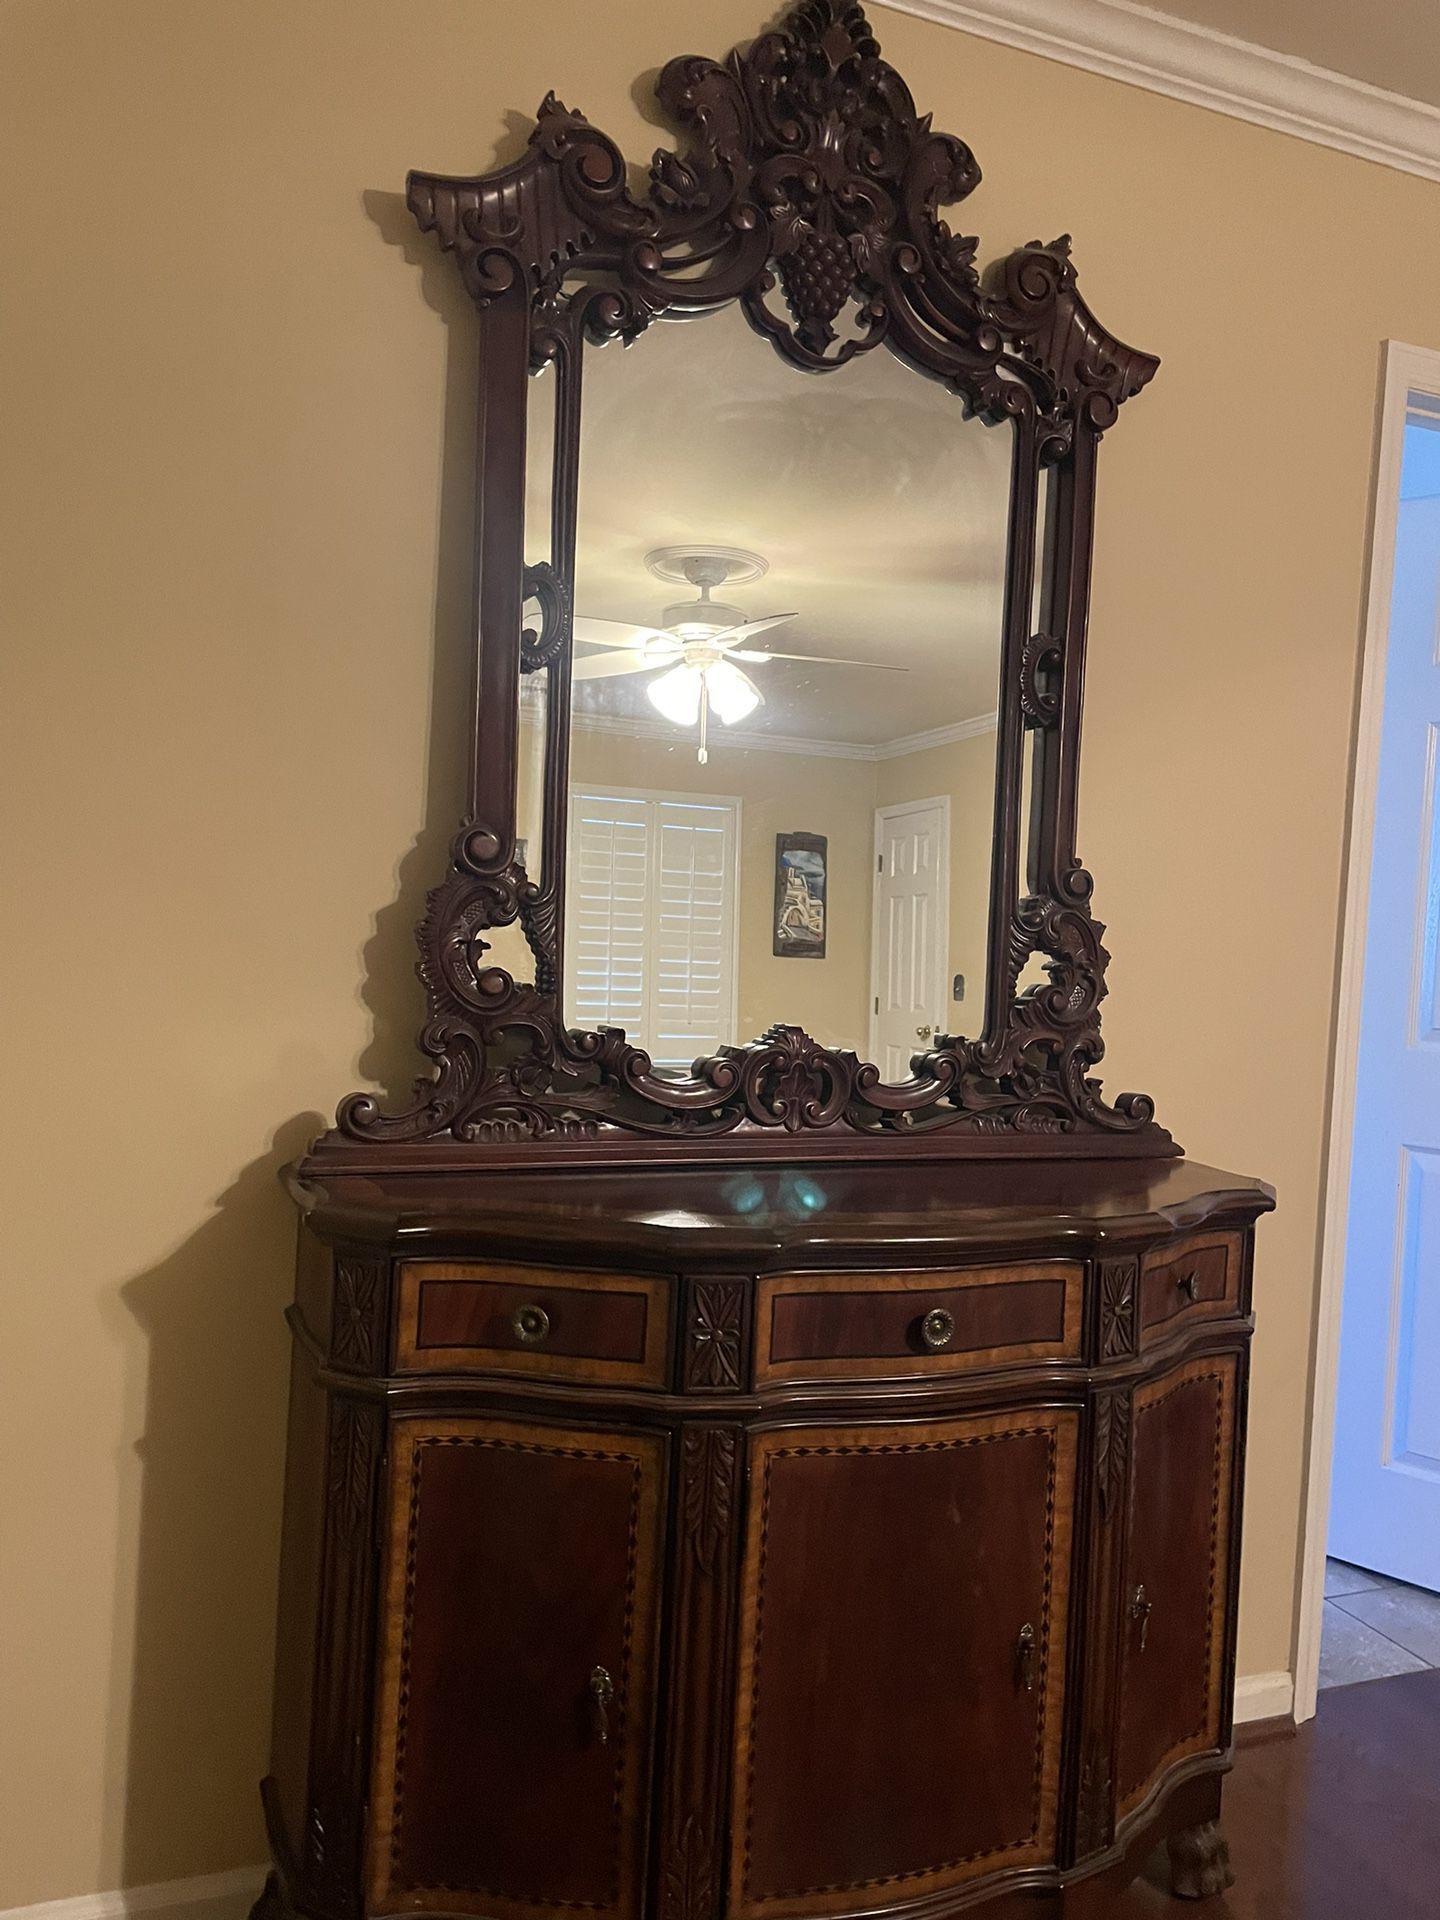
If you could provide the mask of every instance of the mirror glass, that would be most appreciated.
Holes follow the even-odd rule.
[[[880,1064],[886,1080],[903,1080],[935,1032],[976,1033],[983,1024],[994,807],[996,724],[1013,429],[965,418],[960,399],[879,348],[825,374],[804,374],[781,359],[733,306],[699,318],[653,324],[635,343],[587,349],[580,453],[563,1014],[575,1027],[619,1027],[667,1073],[784,1023]]]

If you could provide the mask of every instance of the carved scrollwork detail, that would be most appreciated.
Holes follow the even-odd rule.
[[[1086,1743],[1076,1820],[1076,1855],[1082,1859],[1104,1850],[1110,1842],[1112,1825],[1113,1781],[1108,1741],[1098,1733],[1093,1733]]]
[[[733,1511],[739,1447],[734,1430],[721,1428],[688,1428],[684,1438],[682,1464],[682,1503],[684,1532],[700,1573],[710,1574],[721,1546],[728,1535]]]
[[[616,144],[550,94],[519,160],[477,179],[411,174],[407,200],[420,226],[452,254],[477,305],[527,312],[526,364],[554,361],[559,372],[552,563],[525,568],[522,587],[542,614],[518,639],[521,674],[559,667],[568,645],[579,422],[578,369],[588,341],[637,335],[654,319],[740,303],[754,327],[792,364],[822,373],[881,343],[949,387],[986,420],[1012,423],[1037,462],[1067,457],[1074,523],[1088,515],[1088,448],[1158,365],[1102,329],[1080,295],[1067,238],[1021,248],[981,283],[974,237],[952,231],[943,213],[974,191],[981,171],[964,141],[936,130],[885,59],[856,0],[799,0],[779,26],[723,61],[684,55],[663,67],[656,95],[685,143],[655,153],[645,191],[633,190]],[[895,1085],[874,1066],[785,1025],[668,1076],[620,1032],[567,1029],[560,1004],[562,879],[548,869],[537,884],[516,858],[511,828],[467,820],[417,934],[429,1013],[419,1044],[434,1068],[404,1112],[385,1114],[370,1095],[352,1095],[337,1116],[341,1134],[365,1141],[565,1142],[623,1130],[681,1142],[742,1131],[785,1137],[840,1130],[884,1135],[947,1129],[959,1135],[1137,1134],[1152,1128],[1153,1108],[1141,1095],[1106,1104],[1095,1076],[1106,956],[1089,904],[1090,876],[1073,856],[1073,793],[1056,799],[1038,894],[1019,900],[996,958],[1003,971],[993,1025],[978,1039],[939,1038]],[[1001,722],[1064,729],[1062,682],[1081,668],[1083,595],[1069,595],[1070,629],[1031,636],[1008,630]],[[487,930],[519,922],[535,961],[532,982],[492,964]],[[564,809],[563,692],[547,762],[547,807]],[[1019,972],[1032,952],[1045,955],[1047,980],[1016,999]]]
[[[535,599],[540,609],[541,623],[538,629],[522,629],[520,663],[522,673],[529,674],[551,665],[560,658],[568,637],[571,611],[569,585],[547,561],[525,566],[523,580],[525,600]]]
[[[687,1391],[737,1391],[741,1383],[741,1356],[745,1295],[744,1285],[736,1281],[697,1281],[691,1284],[685,1341],[684,1382]]]
[[[1022,649],[1018,677],[1018,688],[1021,710],[1029,726],[1052,726],[1059,715],[1061,698],[1061,677],[1063,669],[1063,642],[1056,636],[1036,633],[1028,639]]]
[[[378,1368],[384,1347],[387,1263],[381,1260],[342,1255],[336,1259],[330,1357],[335,1365],[366,1373]]]
[[[1096,1490],[1101,1520],[1108,1523],[1121,1505],[1127,1483],[1132,1425],[1132,1406],[1128,1391],[1120,1389],[1102,1394],[1096,1402],[1095,1456]]]
[[[714,1905],[715,1873],[713,1850],[704,1824],[693,1811],[685,1820],[675,1843],[664,1863],[661,1890],[661,1920],[711,1920]]]
[[[1136,1311],[1139,1283],[1139,1260],[1135,1255],[1100,1261],[1099,1266],[1100,1315],[1100,1351],[1102,1359],[1123,1358],[1135,1352],[1137,1346]]]

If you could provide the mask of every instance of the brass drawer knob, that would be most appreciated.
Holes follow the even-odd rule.
[[[550,1318],[545,1309],[537,1304],[525,1304],[516,1309],[511,1320],[512,1329],[518,1341],[527,1346],[535,1346],[544,1342],[550,1331]]]
[[[956,1331],[953,1315],[945,1309],[935,1308],[924,1315],[920,1327],[921,1338],[926,1348],[935,1353],[949,1346],[953,1339]]]
[[[1194,1305],[1200,1299],[1198,1270],[1192,1268],[1177,1277],[1177,1286],[1188,1302]]]

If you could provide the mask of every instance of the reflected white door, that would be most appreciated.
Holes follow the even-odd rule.
[[[872,968],[871,1056],[888,1082],[909,1077],[911,1056],[925,1049],[936,1031],[943,1030],[947,997],[949,834],[949,799],[945,797],[884,807],[876,811]]]
[[[1406,428],[1387,652],[1379,778],[1371,858],[1348,1223],[1329,1550],[1334,1556],[1440,1591],[1440,970],[1436,964],[1440,928],[1440,436],[1440,426],[1415,423]]]

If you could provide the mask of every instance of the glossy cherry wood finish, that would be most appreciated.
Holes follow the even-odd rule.
[[[1140,1318],[1143,1343],[1148,1345],[1193,1322],[1234,1313],[1239,1298],[1242,1248],[1235,1234],[1215,1234],[1184,1241],[1171,1250],[1151,1252],[1142,1264]]]
[[[1079,1359],[1083,1270],[1076,1262],[962,1270],[952,1274],[816,1275],[788,1276],[762,1281],[757,1291],[757,1381],[932,1374],[1029,1361]]]
[[[928,1169],[803,1167],[745,1178],[712,1172],[299,1183],[307,1211],[293,1320],[297,1357],[273,1775],[264,1790],[279,1879],[268,1907],[328,1920],[406,1912],[602,1911],[630,1920],[753,1920],[763,1915],[1077,1914],[1135,1871],[1147,1842],[1213,1822],[1228,1754],[1252,1222],[1271,1200],[1261,1185],[1166,1160],[1141,1166],[974,1168],[939,1192]],[[662,1369],[647,1380],[510,1371],[502,1349],[437,1369],[402,1368],[418,1278],[458,1273],[490,1286],[521,1274],[538,1301],[600,1303],[578,1345],[616,1337],[606,1300],[647,1288],[667,1331]],[[972,1286],[1015,1312],[974,1363],[936,1368],[929,1353],[832,1355],[835,1371],[765,1377],[776,1301],[839,1299],[841,1345],[867,1345],[870,1315],[930,1301]],[[1143,1277],[1217,1237],[1227,1242],[1227,1307],[1142,1330]],[[603,1666],[625,1711],[597,1764],[589,1673]],[[1048,1288],[1054,1351],[1035,1351],[1034,1286]],[[1130,1606],[1139,1584],[1154,1596],[1142,1650]],[[634,1622],[623,1688],[614,1644],[628,1607]],[[642,1487],[637,1520],[616,1487]]]
[[[653,1704],[664,1442],[658,1437],[479,1418],[398,1421],[393,1437],[370,1859],[372,1910],[486,1914],[513,1920],[574,1908],[613,1920],[640,1913]]]
[[[1227,1728],[1229,1706],[1224,1696],[1234,1445],[1239,1359],[1231,1352],[1194,1359],[1137,1387],[1132,1400],[1132,1462],[1123,1604],[1117,1783],[1121,1818],[1143,1800],[1158,1776],[1192,1754],[1221,1748]]]
[[[669,1356],[670,1288],[655,1279],[548,1270],[486,1262],[407,1262],[400,1268],[397,1368],[402,1371],[482,1371],[531,1374],[540,1378],[657,1386],[665,1382]]]
[[[992,1871],[1054,1862],[1069,1593],[1078,1410],[1034,1409],[912,1425],[820,1426],[762,1434],[751,1445],[751,1499],[743,1575],[729,1912],[735,1919],[845,1913],[941,1893]]]

